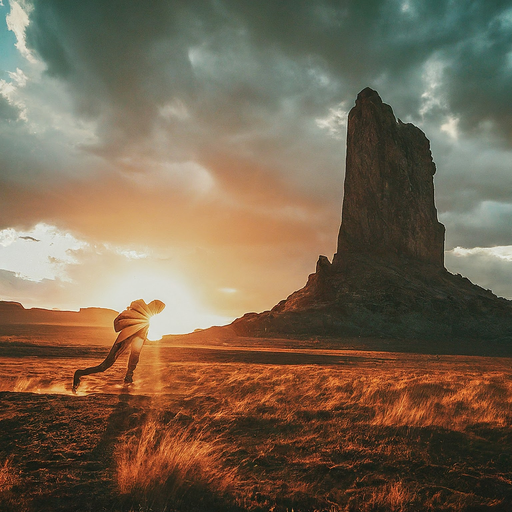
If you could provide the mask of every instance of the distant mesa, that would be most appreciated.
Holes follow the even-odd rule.
[[[82,308],[78,311],[70,311],[50,310],[39,308],[26,309],[19,302],[0,301],[0,325],[11,325],[15,324],[34,325],[58,325],[112,327],[113,320],[119,313],[111,309],[99,308]]]
[[[444,267],[444,227],[438,220],[435,206],[433,177],[436,170],[431,154],[429,141],[419,128],[396,119],[390,106],[384,103],[376,91],[367,88],[360,92],[348,118],[346,169],[342,215],[337,251],[331,263],[327,257],[319,256],[315,273],[309,276],[306,286],[292,294],[269,311],[258,314],[250,313],[234,321],[230,326],[239,336],[313,336],[350,337],[354,336],[432,340],[453,339],[477,340],[490,339],[512,342],[512,303],[485,290],[459,275],[450,274]]]

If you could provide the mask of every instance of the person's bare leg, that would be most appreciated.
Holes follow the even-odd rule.
[[[80,384],[80,380],[82,376],[103,372],[112,366],[117,359],[128,347],[129,343],[125,344],[124,342],[117,344],[115,343],[112,347],[109,353],[103,362],[96,366],[77,370],[74,375],[73,381],[73,385],[72,389],[75,394]]]
[[[138,337],[133,340],[131,345],[131,349],[126,376],[125,375],[124,382],[128,384],[133,383],[133,373],[138,363],[140,355],[141,350],[144,343],[144,339]]]

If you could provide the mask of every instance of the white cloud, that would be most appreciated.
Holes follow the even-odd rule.
[[[458,127],[459,119],[454,117],[450,116],[445,123],[441,125],[440,130],[448,134],[452,139],[457,140],[458,140],[459,135],[458,131]]]
[[[334,108],[330,108],[328,114],[324,117],[315,119],[316,125],[322,129],[326,129],[331,137],[339,140],[343,138],[346,128],[348,112],[344,108],[344,103],[341,103]]]
[[[27,77],[23,71],[21,69],[17,68],[15,72],[8,72],[9,75],[12,81],[16,83],[19,87],[23,87],[26,85],[27,81]]]
[[[29,18],[27,12],[30,8],[23,2],[23,7],[16,1],[10,1],[11,11],[6,17],[7,28],[15,34],[17,40],[16,47],[23,57],[24,56],[30,63],[36,63],[37,61],[30,50],[26,46],[25,32],[27,27],[29,24]]]
[[[66,266],[78,263],[73,254],[76,250],[86,247],[87,243],[77,239],[69,233],[62,232],[55,227],[43,223],[39,223],[31,229],[25,231],[8,228],[0,231],[0,269],[15,272],[17,276],[27,280],[38,281],[45,279],[58,279],[67,280]]]
[[[8,72],[11,81],[7,82],[6,80],[0,79],[0,95],[4,97],[10,105],[18,109],[18,118],[24,121],[27,121],[27,110],[25,102],[22,99],[19,93],[19,88],[24,88],[27,82],[27,77],[21,69],[17,68],[15,72]]]
[[[447,252],[452,254],[456,257],[462,258],[477,255],[487,256],[504,260],[508,261],[512,261],[512,246],[497,246],[493,247],[479,247],[469,248],[457,247]]]
[[[149,257],[149,253],[136,250],[132,249],[128,249],[114,246],[110,244],[104,244],[105,248],[106,248],[116,254],[123,256],[129,260],[135,260],[144,259]]]
[[[18,237],[16,230],[12,228],[8,228],[1,231],[0,232],[0,245],[4,247],[7,247],[14,243],[15,241]]]
[[[494,247],[475,247],[471,248],[457,247],[445,254],[446,266],[448,270],[455,273],[459,273],[467,277],[476,284],[486,289],[489,289],[499,296],[508,298],[512,298],[512,246],[496,246]]]
[[[421,96],[422,106],[419,111],[420,115],[423,117],[431,110],[437,108],[444,108],[446,104],[445,99],[443,98],[441,90],[443,75],[445,64],[435,56],[426,61],[423,67],[423,72],[422,77],[425,89]]]
[[[177,98],[175,98],[171,101],[160,108],[159,112],[160,116],[166,119],[170,119],[174,118],[183,121],[189,118],[190,116],[189,112],[184,102]]]

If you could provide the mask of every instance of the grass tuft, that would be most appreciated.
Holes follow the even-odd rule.
[[[378,488],[373,491],[367,503],[363,506],[363,510],[385,510],[391,512],[401,512],[407,510],[413,510],[412,505],[414,501],[414,494],[400,481],[395,481]]]
[[[176,507],[188,509],[230,510],[234,505],[229,493],[235,476],[234,471],[223,467],[219,450],[213,442],[209,442],[200,435],[195,437],[189,430],[181,431],[176,427],[168,427],[162,431],[161,425],[153,421],[148,421],[142,428],[139,435],[132,435],[118,447],[116,454],[117,470],[117,481],[120,492],[126,500],[137,504],[140,510],[162,509],[171,510]]]
[[[10,491],[15,485],[19,483],[19,471],[15,470],[12,464],[12,459],[8,457],[0,466],[0,492],[3,493]]]
[[[9,458],[0,463],[0,510],[3,512],[21,512],[26,510],[23,496],[18,496],[16,492],[21,486],[21,480],[20,471],[13,466],[12,458]]]

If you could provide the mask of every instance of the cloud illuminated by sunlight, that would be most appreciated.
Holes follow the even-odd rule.
[[[148,302],[157,299],[162,300],[167,306],[161,314],[152,319],[149,339],[157,340],[166,334],[184,334],[202,328],[229,323],[233,318],[214,314],[199,301],[193,290],[181,276],[178,270],[169,268],[151,252],[128,246],[124,247],[81,240],[54,226],[40,223],[30,229],[22,231],[14,228],[0,229],[0,271],[12,272],[19,282],[40,284],[42,290],[56,282],[62,296],[57,299],[53,292],[41,295],[44,299],[34,304],[35,288],[31,292],[14,294],[8,286],[3,294],[6,299],[21,301],[24,305],[51,308],[56,306],[56,300],[67,309],[91,306],[104,307],[122,311],[133,301],[141,298]],[[225,287],[224,293],[233,294],[237,290]]]
[[[20,231],[13,228],[8,228],[0,231],[0,269],[14,272],[21,278],[33,281],[40,281],[44,279],[52,279],[59,278],[67,281],[66,266],[77,263],[72,252],[84,248],[88,244],[77,239],[69,233],[59,231],[55,226],[51,226],[44,223],[39,223],[30,230]]]
[[[36,60],[31,51],[27,48],[25,35],[25,31],[29,23],[29,17],[27,13],[29,9],[25,2],[10,1],[11,10],[6,18],[7,28],[15,34],[17,40],[16,47],[23,56],[30,62],[34,63]]]
[[[477,255],[487,256],[499,259],[501,260],[512,261],[512,246],[496,246],[492,247],[477,247],[471,248],[455,247],[452,251],[447,251],[457,257],[465,257]]]
[[[343,139],[344,134],[346,130],[346,126],[348,111],[344,107],[344,101],[334,108],[330,108],[328,113],[325,117],[316,119],[315,121],[318,127],[322,129],[326,129],[331,137],[339,140]]]
[[[457,140],[458,140],[458,127],[459,119],[454,117],[450,116],[447,121],[443,124],[441,125],[440,130],[448,134],[452,139]]]

